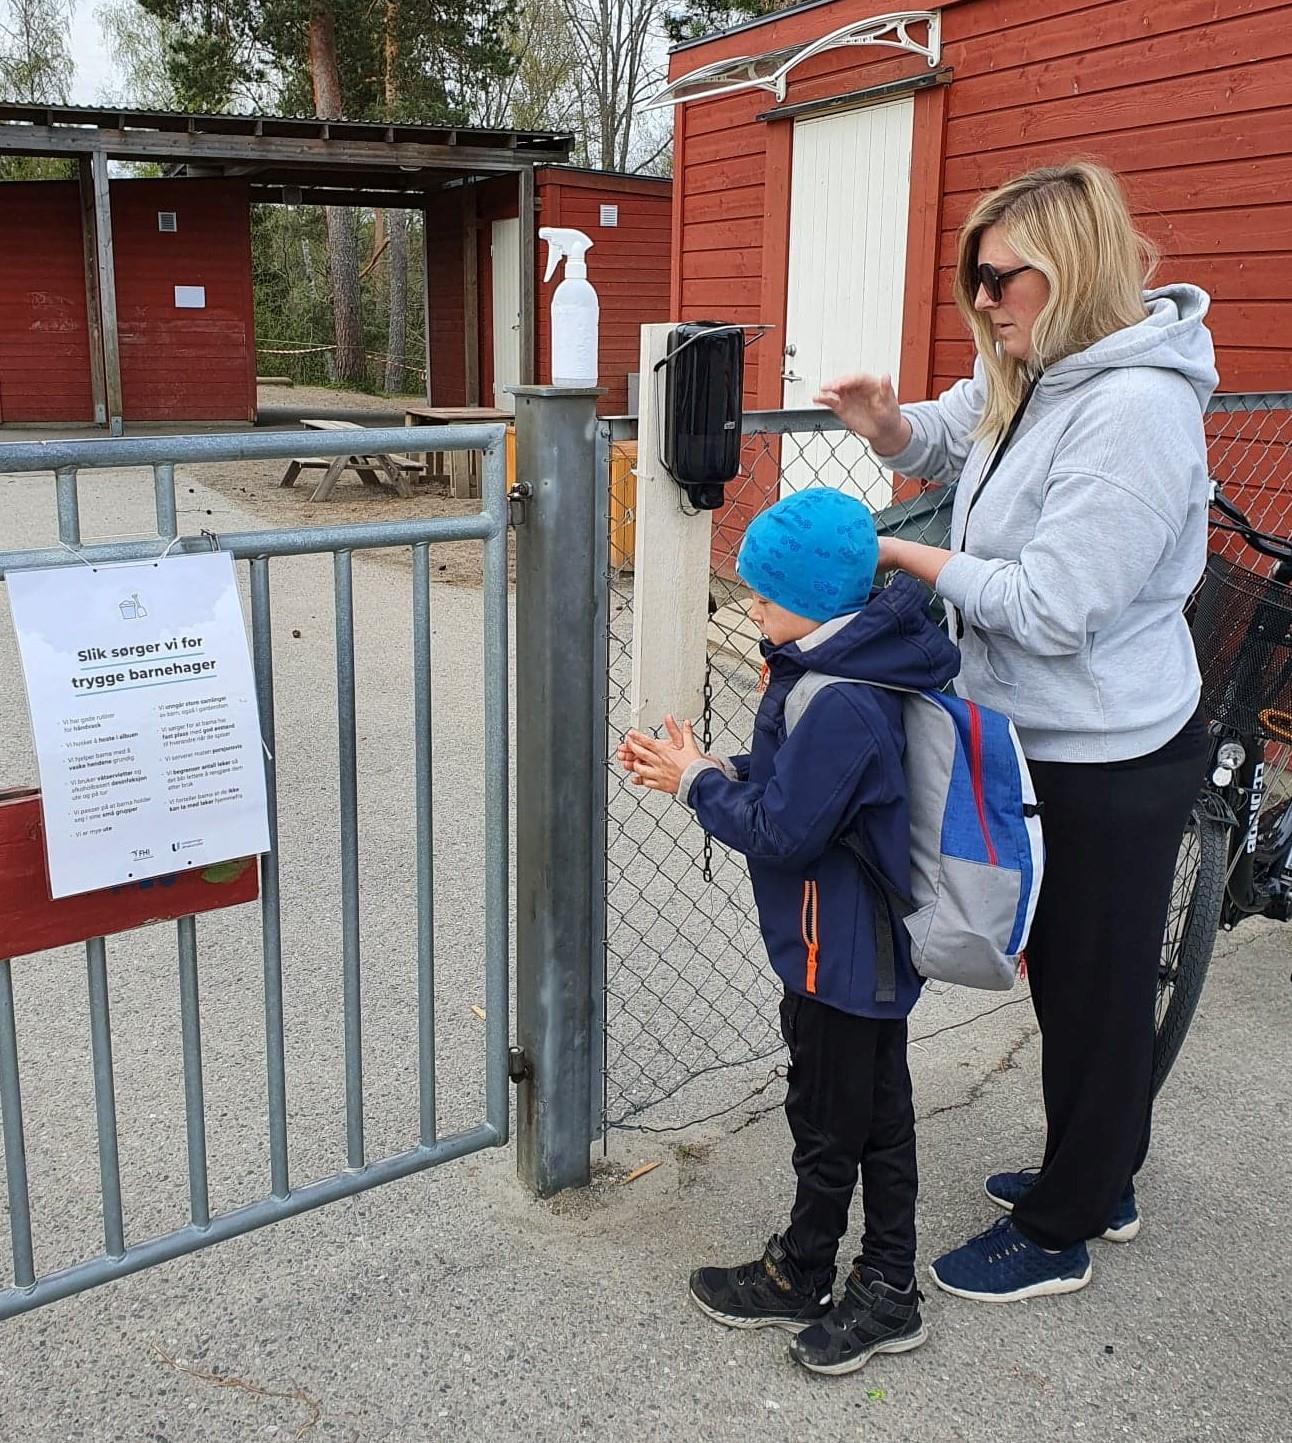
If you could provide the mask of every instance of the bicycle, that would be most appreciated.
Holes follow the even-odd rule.
[[[1255,571],[1214,550],[1189,610],[1203,683],[1202,704],[1210,721],[1211,743],[1205,781],[1192,813],[1178,856],[1158,978],[1153,1084],[1155,1095],[1175,1062],[1198,1005],[1217,936],[1253,916],[1292,921],[1292,661],[1292,540],[1264,533],[1213,486],[1214,532],[1236,536],[1245,548],[1274,563],[1268,571]]]

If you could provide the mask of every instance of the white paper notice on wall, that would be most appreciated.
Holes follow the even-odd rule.
[[[206,309],[206,294],[204,286],[178,285],[174,287],[175,304],[176,308],[185,309]]]
[[[68,566],[10,573],[6,578],[19,646],[39,767],[51,897],[62,897],[260,854],[269,849],[263,749],[253,674],[232,556],[213,553],[114,567]]]

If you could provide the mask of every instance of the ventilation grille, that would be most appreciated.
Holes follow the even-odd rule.
[[[600,225],[604,228],[610,228],[619,226],[619,208],[617,204],[602,204],[600,208]]]
[[[160,211],[158,215],[158,230],[163,233],[176,233],[178,229],[177,220],[177,213],[172,211]]]

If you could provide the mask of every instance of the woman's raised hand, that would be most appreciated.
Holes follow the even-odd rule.
[[[816,404],[825,406],[833,412],[855,433],[870,443],[879,456],[897,455],[910,442],[911,425],[902,417],[890,377],[865,374],[852,374],[827,382],[814,400]]]

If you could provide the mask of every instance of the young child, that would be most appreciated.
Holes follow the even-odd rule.
[[[910,689],[938,689],[958,671],[958,652],[926,615],[926,593],[908,577],[871,592],[879,546],[870,512],[859,501],[822,487],[789,496],[758,516],[747,529],[736,570],[754,595],[748,614],[762,632],[767,681],[749,755],[721,759],[700,754],[689,724],[667,719],[667,740],[630,732],[618,753],[637,784],[677,795],[708,833],[747,857],[763,938],[773,967],[784,985],[780,1024],[790,1057],[786,1103],[798,1189],[787,1229],[770,1240],[761,1259],[734,1268],[702,1267],[690,1276],[691,1298],[706,1315],[733,1328],[782,1327],[797,1334],[789,1348],[796,1361],[817,1373],[851,1373],[876,1353],[912,1350],[926,1340],[914,1277],[917,1168],[906,1020],[921,988],[900,926],[894,930],[896,979],[893,1000],[877,1000],[875,899],[854,855],[838,843],[842,835],[859,828],[874,860],[897,889],[910,890],[910,844],[900,695],[873,687],[835,683],[817,690],[788,737],[783,716],[787,694],[807,672],[867,680]],[[832,1298],[837,1248],[844,1235],[860,1167],[864,1220],[862,1247],[837,1305]]]

